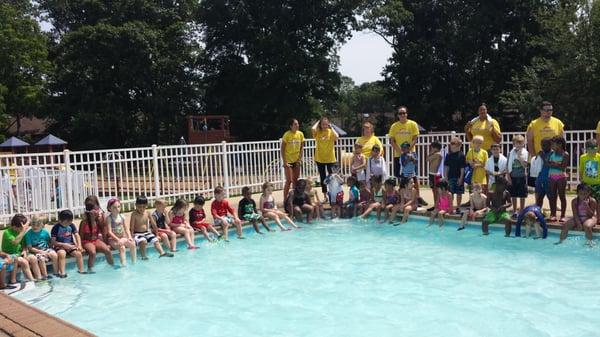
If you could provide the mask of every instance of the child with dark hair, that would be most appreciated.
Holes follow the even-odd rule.
[[[54,225],[51,231],[51,245],[57,253],[59,261],[58,271],[59,277],[63,278],[67,277],[66,270],[66,257],[67,255],[75,258],[79,274],[85,274],[83,263],[83,258],[82,253],[83,249],[81,245],[81,239],[75,226],[72,222],[74,217],[72,212],[69,210],[64,210],[58,213],[58,223]]]
[[[259,201],[259,206],[262,213],[263,217],[273,219],[278,226],[282,231],[287,231],[292,229],[287,228],[282,224],[281,219],[285,219],[289,224],[296,228],[299,228],[286,213],[278,208],[276,204],[275,200],[273,196],[273,184],[269,182],[265,182],[262,186],[263,192]]]
[[[434,211],[431,214],[429,222],[429,226],[431,226],[436,218],[437,217],[439,221],[439,227],[443,226],[445,222],[445,214],[452,214],[452,199],[451,195],[448,190],[449,186],[447,180],[441,180],[437,185],[437,189],[438,197]]]
[[[259,234],[264,234],[260,230],[258,226],[258,222],[260,222],[266,230],[270,232],[272,231],[266,223],[264,219],[257,211],[257,207],[255,202],[252,198],[250,188],[246,186],[242,188],[242,193],[243,197],[240,201],[238,205],[238,213],[241,218],[251,223],[255,231]]]
[[[195,233],[193,228],[186,219],[186,215],[188,207],[188,202],[182,199],[177,199],[175,203],[169,212],[169,220],[168,225],[172,231],[184,237],[185,240],[188,245],[188,250],[194,250],[198,248],[195,244]]]
[[[466,160],[464,153],[462,151],[462,141],[457,137],[453,137],[450,141],[450,149],[444,160],[444,176],[449,185],[449,192],[451,193],[453,201],[456,194],[456,208],[460,207],[462,200],[462,196],[464,193],[464,183]]]
[[[394,178],[388,178],[384,183],[384,201],[383,208],[385,212],[385,217],[384,221],[389,221],[390,224],[395,220],[398,209],[401,202],[401,198],[398,192],[395,187],[396,186],[396,182]]]
[[[566,147],[566,142],[564,138],[559,136],[552,139],[552,148],[553,150],[549,157],[548,163],[549,169],[548,173],[549,179],[549,189],[550,208],[551,212],[549,221],[554,223],[557,219],[557,199],[560,198],[561,204],[561,213],[560,222],[564,223],[566,220],[565,216],[567,204],[566,199],[566,190],[567,180],[566,169],[570,161],[569,153],[565,151]]]
[[[511,223],[510,216],[506,210],[512,205],[510,193],[507,190],[507,182],[505,178],[501,177],[496,177],[496,186],[494,191],[488,193],[487,204],[489,209],[482,223],[482,229],[483,235],[489,235],[489,225],[493,223],[501,223],[505,225],[505,236],[509,238],[511,231]]]
[[[292,212],[296,220],[300,219],[302,218],[302,214],[306,214],[306,221],[309,225],[312,221],[313,207],[310,202],[310,198],[306,192],[306,187],[307,181],[304,179],[299,179],[295,187],[291,193],[288,199],[288,207]]]
[[[591,195],[596,201],[600,201],[600,155],[598,152],[598,145],[594,139],[591,139],[586,142],[586,153],[580,156],[579,167],[579,178],[585,185],[589,187],[591,191]],[[597,212],[598,214],[597,219],[600,226],[600,203]]]
[[[152,244],[159,253],[159,257],[173,257],[173,254],[164,251],[159,240],[153,232],[157,232],[157,226],[154,220],[154,218],[149,215],[147,209],[148,199],[144,196],[138,196],[135,202],[135,210],[131,213],[130,224],[130,233],[135,240],[136,244],[140,246],[140,251],[142,260],[148,260],[146,253],[147,244]]]
[[[359,181],[358,183],[359,195],[359,202],[358,206],[360,214],[362,215],[366,210],[368,206],[371,199],[371,193],[367,187],[367,183],[363,181]]]
[[[563,224],[560,237],[558,244],[562,243],[567,237],[569,230],[575,227],[580,230],[584,230],[587,241],[586,245],[593,246],[593,229],[597,222],[597,217],[595,214],[598,207],[597,200],[590,196],[592,191],[588,185],[582,184],[577,185],[577,197],[572,200],[571,208],[574,216]]]
[[[538,158],[542,161],[542,165],[537,177],[535,181],[535,191],[536,203],[539,207],[543,207],[544,197],[549,196],[549,189],[550,191],[548,174],[549,170],[549,158],[552,152],[552,145],[551,138],[545,138],[541,140],[541,149],[537,155]]]
[[[346,215],[346,217],[351,218],[356,216],[357,214],[358,205],[360,196],[360,192],[357,186],[357,180],[354,176],[349,176],[346,181],[346,183],[349,188],[349,199],[344,203],[344,207]]]
[[[104,254],[109,265],[114,265],[114,262],[111,250],[100,238],[101,231],[100,224],[101,222],[100,217],[101,217],[100,213],[96,211],[96,206],[93,202],[89,201],[85,205],[85,210],[83,219],[80,223],[79,228],[83,248],[88,253],[88,268],[87,273],[94,273],[93,269],[95,262],[96,253],[100,252]]]
[[[513,137],[513,144],[514,148],[509,152],[508,161],[507,169],[508,167],[507,181],[509,185],[510,195],[511,193],[514,216],[516,218],[520,210],[524,208],[526,198],[528,193],[527,188],[527,171],[529,154],[525,145],[525,138],[521,135],[517,135]],[[517,199],[519,199],[519,207],[517,204]]]
[[[194,200],[194,206],[190,209],[189,213],[189,217],[190,225],[195,229],[201,231],[203,235],[207,241],[212,242],[213,240],[208,233],[209,231],[219,238],[221,238],[221,236],[215,228],[206,219],[206,215],[204,209],[205,200],[203,196],[199,195]]]
[[[28,281],[41,280],[41,276],[37,260],[33,255],[27,255],[22,244],[24,237],[29,229],[28,220],[23,214],[15,214],[11,220],[10,227],[3,232],[2,239],[1,250],[10,256],[16,265],[11,275],[11,284],[16,283],[16,278],[17,268],[21,269],[23,273]]]

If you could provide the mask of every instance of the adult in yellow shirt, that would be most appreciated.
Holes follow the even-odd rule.
[[[400,170],[401,166],[400,161],[400,157],[402,153],[400,146],[406,142],[410,144],[410,152],[414,151],[414,148],[420,133],[418,125],[415,121],[408,119],[407,110],[406,106],[400,106],[397,111],[397,115],[398,121],[392,124],[388,133],[393,150],[394,158],[394,176],[400,178]]]
[[[384,148],[381,142],[374,134],[374,129],[373,125],[369,122],[364,122],[362,130],[362,136],[357,139],[356,143],[363,145],[363,154],[367,159],[370,158],[371,154],[372,147],[377,144],[381,150],[380,154],[383,156]]]
[[[299,129],[299,123],[296,119],[292,119],[289,124],[289,130],[285,132],[282,138],[281,152],[282,156],[285,176],[284,191],[284,201],[286,201],[289,193],[290,185],[296,186],[295,185],[299,177],[304,143],[304,135]]]
[[[552,103],[545,101],[541,103],[540,113],[540,117],[532,121],[527,128],[527,144],[530,155],[537,155],[541,149],[541,141],[546,138],[552,138],[558,136],[564,137],[564,124],[558,119],[552,116],[553,112],[553,108]]]
[[[596,132],[596,140],[599,147],[600,145],[600,120],[597,125]]]
[[[316,146],[314,158],[318,169],[322,191],[325,196],[327,195],[327,187],[324,181],[327,175],[332,174],[332,167],[337,163],[334,145],[339,136],[335,130],[331,126],[328,117],[323,116],[320,120],[315,123],[311,129],[313,137],[315,140]]]
[[[482,103],[478,110],[478,118],[475,118],[467,123],[465,127],[465,132],[468,140],[471,141],[475,136],[479,136],[483,137],[483,143],[481,146],[484,150],[489,151],[494,143],[500,143],[502,139],[501,134],[501,130],[498,122],[490,116],[488,114],[487,104]]]

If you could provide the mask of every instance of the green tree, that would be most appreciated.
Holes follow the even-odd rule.
[[[36,9],[27,1],[4,1],[0,3],[0,125],[4,125],[9,117],[16,117],[17,135],[20,131],[20,119],[40,113],[47,96],[46,84],[48,76],[51,71],[51,64],[48,60],[48,39],[41,31],[35,17]]]
[[[305,2],[286,0],[280,1],[260,0],[249,2],[237,0],[231,1],[206,0],[201,2],[198,20],[202,28],[202,40],[205,44],[206,61],[203,67],[206,83],[205,112],[211,114],[226,114],[231,116],[233,132],[242,139],[272,139],[280,136],[287,127],[287,120],[292,116],[306,123],[314,119],[333,101],[337,99],[337,89],[340,83],[335,54],[336,48],[349,37],[349,25],[355,22],[355,11],[360,0],[309,1]]]
[[[172,2],[146,0],[138,1],[120,0],[116,1],[100,0],[77,1],[43,0],[41,4],[53,25],[53,35],[56,44],[52,50],[52,58],[58,67],[53,85],[52,116],[55,121],[54,130],[76,147],[85,148],[118,147],[141,145],[173,143],[185,132],[184,116],[197,112],[200,108],[201,89],[198,62],[202,52],[196,38],[197,32],[192,20],[198,2],[191,0]]]
[[[573,129],[589,129],[595,127],[600,115],[600,96],[598,90],[600,83],[600,1],[574,0],[576,1],[561,1],[554,10],[539,11],[536,16],[542,27],[541,35],[528,41],[533,47],[540,49],[541,53],[520,73],[514,77],[510,87],[501,94],[503,104],[515,106],[526,116],[525,121],[538,116],[539,103],[543,100],[552,101],[555,108],[555,115],[563,120],[567,127]]]
[[[371,0],[365,8],[361,28],[372,30],[384,38],[393,47],[393,54],[384,71],[386,82],[393,94],[394,103],[407,105],[413,115],[427,127],[443,129],[451,122],[451,113],[457,109],[464,111],[475,111],[480,102],[485,102],[492,106],[492,112],[497,116],[500,109],[498,95],[505,89],[512,76],[520,73],[536,54],[536,48],[528,43],[529,39],[539,32],[539,23],[532,19],[538,10],[548,7],[544,1],[473,1],[455,0],[434,2],[413,0]]]

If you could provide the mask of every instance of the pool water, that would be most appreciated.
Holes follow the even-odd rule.
[[[114,271],[103,262],[98,265],[96,274],[81,276],[71,270],[68,279],[48,283],[16,295],[22,300],[101,336],[296,336],[578,336],[600,336],[600,248],[585,248],[583,238],[572,237],[562,245],[555,247],[556,233],[545,240],[503,237],[503,228],[494,229],[489,237],[481,236],[480,226],[457,232],[455,223],[440,229],[436,226],[427,228],[424,220],[418,220],[396,227],[355,220],[334,220],[307,226],[297,231],[270,233],[262,236],[249,234],[246,240],[232,239],[230,243],[202,243],[198,251],[181,251],[172,259],[160,259],[154,254],[149,261],[140,261],[134,266]]]

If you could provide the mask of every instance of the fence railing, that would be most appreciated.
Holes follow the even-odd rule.
[[[112,197],[121,199],[124,211],[133,210],[135,198],[142,194],[153,200],[160,197],[172,201],[177,198],[191,199],[199,193],[211,198],[214,187],[219,185],[224,187],[228,195],[241,195],[241,187],[248,186],[254,192],[259,192],[263,183],[268,180],[281,189],[285,180],[280,158],[280,140],[273,141],[223,143],[194,145],[161,146],[93,151],[66,151],[57,153],[43,153],[0,155],[0,222],[5,223],[16,213],[44,215],[52,219],[60,209],[71,209],[77,214],[83,211],[83,200],[87,194],[97,194],[102,201]],[[426,159],[431,141],[438,139],[446,149],[452,135],[462,139],[466,150],[468,146],[464,133],[421,134],[416,146],[418,158],[418,176],[422,182],[426,182],[428,170]],[[565,132],[571,159],[569,182],[571,186],[578,182],[577,168],[585,141],[595,136],[594,130]],[[338,160],[341,164],[341,174],[350,174],[349,160],[356,137],[342,137],[336,142],[335,149]],[[315,147],[314,139],[306,139],[303,156],[304,162],[301,172],[301,177],[317,177],[318,173],[313,159]],[[381,138],[390,172],[393,172],[392,150],[389,140],[386,136]],[[502,147],[505,154],[510,150],[512,137],[518,133],[503,133]]]

